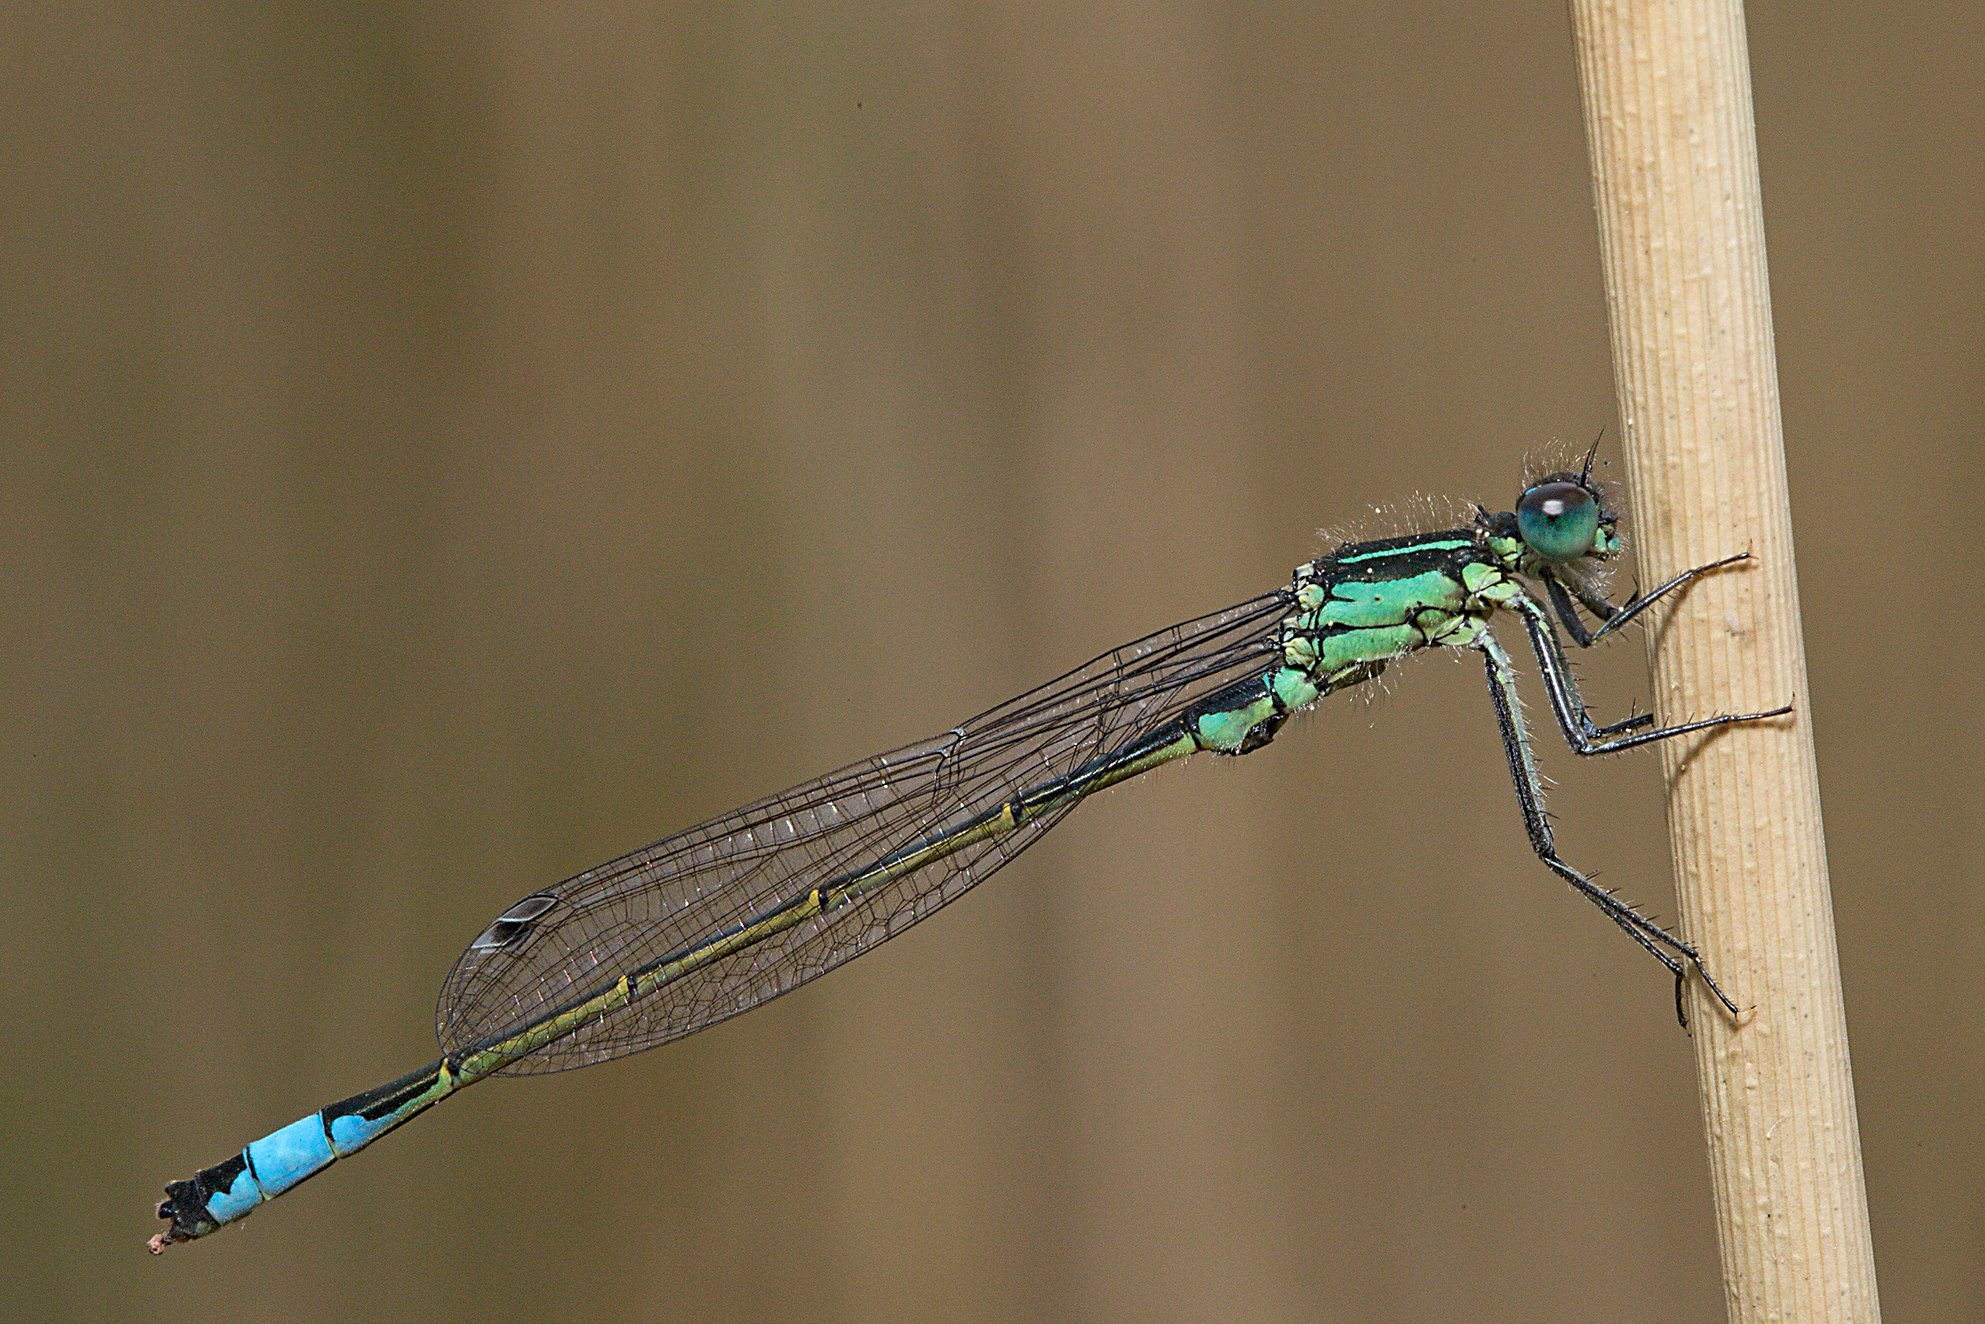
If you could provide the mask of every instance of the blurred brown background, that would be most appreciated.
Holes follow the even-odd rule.
[[[0,951],[7,1004],[0,1312],[11,1318],[399,1319],[446,1314],[631,1319],[1709,1319],[1722,1309],[1689,1054],[1660,971],[1528,855],[1474,666],[1421,661],[1378,704],[1331,703],[1255,758],[1182,770],[1112,794],[943,917],[805,992],[671,1049],[592,1071],[480,1088],[221,1238],[149,1260],[157,1188],[303,1112],[428,1060],[433,993],[461,945],[519,893],[764,792],[942,727],[1140,632],[1273,586],[1371,503],[1431,491],[1507,504],[1526,451],[1615,423],[1596,246],[1566,16],[1555,6],[868,7],[188,7],[170,16],[66,5],[0,18]],[[1978,6],[1759,6],[1749,15],[1784,397],[1838,917],[1882,1285],[1892,1319],[1970,1318],[1985,1295],[1980,798],[1977,569],[1985,111]],[[1657,761],[1581,765],[1548,750],[1567,855],[1668,910]],[[1644,654],[1629,642],[1586,667],[1607,711],[1645,694]]]

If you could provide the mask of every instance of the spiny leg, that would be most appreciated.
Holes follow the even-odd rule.
[[[1581,756],[1615,752],[1701,730],[1785,715],[1791,711],[1790,705],[1755,713],[1720,715],[1626,735],[1618,733],[1651,724],[1652,715],[1641,715],[1606,727],[1596,726],[1583,700],[1560,641],[1542,607],[1532,599],[1519,595],[1510,604],[1523,618],[1527,634],[1536,655],[1554,713],[1569,746]]]
[[[1579,647],[1590,647],[1604,637],[1627,624],[1668,594],[1713,571],[1750,559],[1750,553],[1743,552],[1681,572],[1650,592],[1633,596],[1624,606],[1615,605],[1588,584],[1573,578],[1567,585],[1550,572],[1543,576],[1553,607]],[[1573,596],[1602,622],[1597,630],[1589,630],[1578,616],[1572,601]]]
[[[1544,578],[1546,588],[1558,616],[1566,625],[1581,647],[1588,647],[1600,636],[1587,631],[1563,585],[1553,576],[1547,574]],[[1588,712],[1586,724],[1595,738],[1604,738],[1652,726],[1656,719],[1652,712],[1634,713],[1619,721],[1600,726],[1591,726]],[[1602,597],[1580,586],[1580,598],[1604,621],[1609,622],[1617,618],[1618,609]],[[1674,587],[1671,583],[1646,600],[1650,601]]]
[[[1485,630],[1475,645],[1484,655],[1487,680],[1513,783],[1533,851],[1550,868],[1593,903],[1674,975],[1677,1018],[1685,1028],[1687,1021],[1684,993],[1688,970],[1693,967],[1716,998],[1734,1016],[1740,1014],[1737,1006],[1708,973],[1694,947],[1671,933],[1561,859],[1558,855],[1544,806],[1542,783],[1531,754],[1528,732],[1522,720],[1514,667],[1492,634]]]
[[[1589,647],[1598,635],[1587,631],[1565,587],[1554,576],[1547,574],[1543,579],[1555,611],[1582,647]],[[1656,719],[1652,712],[1631,714],[1622,720],[1601,726],[1591,726],[1590,731],[1597,738],[1613,736],[1653,725]],[[1614,621],[1620,609],[1583,585],[1578,590],[1580,600],[1604,621]],[[1650,601],[1675,587],[1674,581],[1643,601]]]

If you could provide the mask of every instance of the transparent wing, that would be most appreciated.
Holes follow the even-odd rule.
[[[1287,591],[1277,591],[1137,640],[941,735],[857,763],[685,831],[524,898],[490,926],[460,958],[443,984],[436,1026],[444,1050],[454,1054],[503,1037],[608,988],[622,975],[676,957],[896,851],[980,814],[1146,734],[1199,699],[1264,667],[1279,648],[1277,622],[1287,609]],[[1065,805],[881,885],[855,903],[813,917],[761,942],[710,962],[503,1068],[514,1074],[556,1072],[621,1056],[667,1042],[773,998],[892,937],[988,876],[1059,820]]]

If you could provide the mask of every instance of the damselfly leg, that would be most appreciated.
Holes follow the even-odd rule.
[[[1710,974],[1696,949],[1563,860],[1558,854],[1544,805],[1542,781],[1532,757],[1528,730],[1521,715],[1515,670],[1506,652],[1487,630],[1475,644],[1484,655],[1487,680],[1516,794],[1533,851],[1544,863],[1602,911],[1674,975],[1676,1014],[1686,1028],[1685,984],[1689,968],[1695,969],[1711,992],[1734,1018],[1742,1011]]]
[[[1613,604],[1589,584],[1579,579],[1563,582],[1557,574],[1547,574],[1541,577],[1559,618],[1580,647],[1590,647],[1611,633],[1631,622],[1656,602],[1678,589],[1709,573],[1750,559],[1750,553],[1742,552],[1679,573],[1650,592],[1632,595],[1625,605]],[[1602,622],[1597,629],[1589,629],[1578,615],[1572,600],[1575,595],[1576,600]],[[1637,721],[1652,721],[1651,715],[1642,715]]]
[[[1517,795],[1533,849],[1543,862],[1594,903],[1675,975],[1677,1019],[1687,1026],[1684,988],[1688,969],[1694,968],[1716,999],[1735,1017],[1741,1010],[1708,971],[1695,948],[1565,862],[1557,853],[1543,805],[1542,784],[1530,752],[1529,737],[1517,698],[1515,672],[1507,654],[1486,630],[1477,643],[1484,655],[1489,687]],[[1562,643],[1544,607],[1526,595],[1515,595],[1508,605],[1520,616],[1537,660],[1554,716],[1569,747],[1582,756],[1616,752],[1691,733],[1790,713],[1790,705],[1762,712],[1722,715],[1651,729],[1653,714],[1639,714],[1611,725],[1596,725],[1581,694]],[[1611,611],[1597,631],[1585,632],[1556,577],[1545,577],[1556,610],[1586,647],[1639,614],[1654,602],[1711,570],[1748,558],[1746,553],[1677,575],[1653,591],[1616,608],[1595,594],[1591,597]]]

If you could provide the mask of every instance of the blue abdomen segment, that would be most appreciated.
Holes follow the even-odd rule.
[[[299,1120],[247,1145],[245,1152],[249,1172],[265,1199],[281,1194],[336,1159],[321,1111]]]
[[[205,1172],[227,1177],[226,1186],[216,1185],[205,1201],[205,1211],[216,1225],[244,1216],[266,1198],[257,1180],[248,1170],[245,1152],[228,1163]]]
[[[243,1217],[268,1200],[285,1193],[339,1158],[349,1156],[466,1083],[445,1059],[391,1083],[335,1103],[251,1142],[238,1154],[183,1181],[169,1183],[158,1215],[171,1221],[171,1227],[151,1239],[154,1254],[166,1246],[205,1235]]]

